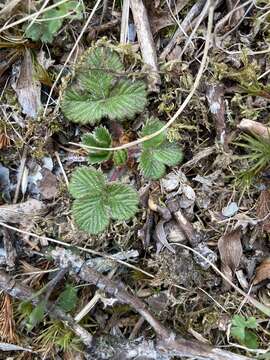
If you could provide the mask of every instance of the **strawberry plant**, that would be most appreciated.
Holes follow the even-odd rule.
[[[174,143],[169,142],[166,137],[166,132],[164,131],[159,135],[142,143],[141,152],[139,159],[139,167],[145,177],[153,179],[159,179],[165,174],[166,166],[174,166],[180,163],[183,157],[180,147]],[[82,139],[83,144],[88,146],[109,148],[113,142],[110,134],[106,128],[102,127],[97,127],[93,133],[85,134]],[[109,159],[113,156],[113,158],[115,165],[120,165],[124,164],[127,158],[127,152],[124,150],[115,151],[113,153],[107,150],[89,150],[88,160],[92,164],[100,163]],[[146,123],[141,132],[142,137],[149,135],[161,129],[164,124],[157,119],[152,118]]]
[[[69,190],[71,194],[75,199],[72,209],[75,221],[80,228],[91,234],[96,234],[104,230],[109,225],[110,219],[117,220],[128,220],[137,212],[139,199],[137,192],[131,186],[117,182],[107,182],[103,173],[93,168],[82,167],[76,170],[72,176]]]
[[[83,57],[81,62],[78,67],[70,87],[65,90],[62,103],[62,110],[67,119],[76,123],[96,125],[103,118],[108,118],[112,120],[123,120],[133,118],[136,113],[142,112],[146,104],[146,88],[143,81],[132,81],[126,78],[124,68],[119,56],[115,51],[105,47],[91,48]]]
[[[256,329],[258,325],[256,319],[253,317],[248,317],[246,320],[244,316],[239,315],[235,315],[232,320],[232,326],[230,332],[231,336],[235,338],[239,343],[249,348],[253,349],[257,349],[258,347],[258,338],[256,334],[252,330]]]

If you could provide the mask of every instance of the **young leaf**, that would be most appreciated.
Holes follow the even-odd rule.
[[[142,171],[145,177],[153,179],[158,179],[164,175],[166,170],[165,165],[170,166],[174,166],[181,162],[183,157],[181,149],[175,144],[169,143],[166,139],[166,133],[163,132],[157,136],[152,139],[145,141],[142,146],[142,152],[139,161],[139,167]],[[149,135],[157,131],[162,128],[163,124],[157,119],[150,119],[146,124],[142,130],[141,136]]]
[[[41,303],[37,304],[35,308],[34,308],[29,316],[28,320],[26,324],[27,330],[30,331],[44,319],[45,315],[45,308],[46,310],[45,303],[43,302],[39,302]]]
[[[65,289],[59,296],[57,300],[58,305],[66,312],[69,312],[75,309],[78,298],[77,293],[77,289],[73,286],[69,284],[67,284]]]
[[[108,226],[110,218],[109,217],[109,209],[106,205],[101,193],[97,194],[99,195],[88,196],[84,198],[80,198],[75,200],[72,207],[72,211],[75,221],[79,228],[91,234],[96,234],[104,230]]]
[[[108,185],[108,204],[110,208],[110,212],[113,219],[122,220],[129,219],[135,214],[138,209],[138,204],[139,200],[137,192],[133,188],[128,185],[123,184],[119,183],[113,183]]]
[[[254,348],[254,349],[258,348],[258,339],[256,334],[249,329],[256,329],[257,327],[257,322],[255,318],[254,317],[250,317],[246,319],[243,316],[239,315],[235,315],[232,320],[232,325],[230,333],[232,337],[233,337],[240,342],[239,343],[249,348]]]
[[[74,198],[82,198],[91,194],[96,195],[102,194],[102,192],[105,186],[105,178],[103,174],[99,171],[98,171],[93,168],[82,167],[76,170],[72,176],[69,188],[70,192]]]
[[[81,5],[81,1],[68,1],[61,4],[55,8],[47,11],[42,15],[41,20],[37,19],[30,27],[26,27],[25,36],[35,41],[41,40],[43,42],[52,43],[54,36],[61,27],[65,18],[72,19],[78,19],[82,18],[83,9]]]
[[[84,124],[89,123],[93,125],[98,122],[104,117],[111,119],[122,120],[131,118],[137,113],[143,111],[146,104],[146,88],[144,82],[140,81],[130,81],[119,76],[119,71],[123,72],[124,68],[117,53],[104,47],[97,47],[86,53],[83,58],[77,69],[73,83],[74,85],[67,89],[64,94],[62,102],[62,110],[65,116],[71,121]]]
[[[127,150],[124,149],[120,150],[114,151],[113,156],[113,161],[115,166],[120,166],[125,164],[128,158],[128,154]]]
[[[85,134],[82,139],[83,144],[89,146],[99,147],[103,147],[105,148],[110,147],[112,143],[112,139],[110,134],[108,130],[104,127],[100,126],[100,127],[96,128],[93,133],[89,134]],[[109,159],[110,158],[112,153],[108,151],[97,150],[93,150],[89,149],[89,152],[88,159],[91,164],[95,164],[100,163]]]

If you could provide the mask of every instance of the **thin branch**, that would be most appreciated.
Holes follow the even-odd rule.
[[[212,347],[202,343],[186,340],[181,337],[177,336],[174,332],[167,328],[158,320],[152,315],[145,303],[125,290],[123,284],[116,283],[88,266],[83,259],[69,251],[62,248],[57,248],[51,252],[51,255],[60,267],[68,267],[70,272],[75,274],[82,280],[88,283],[93,284],[98,288],[113,297],[117,299],[120,303],[124,303],[129,305],[141,315],[153,328],[160,339],[157,348],[160,346],[166,351],[170,351],[176,356],[196,357],[201,359],[220,360],[243,360],[248,358],[244,356],[238,355]]]
[[[75,248],[79,250],[87,253],[105,258],[113,261],[130,268],[134,270],[138,271],[153,279],[155,278],[155,276],[135,266],[115,257],[106,254],[87,248],[78,246],[58,240],[49,237],[38,235],[34,233],[23,230],[0,221],[0,226],[4,227],[22,234],[37,238],[42,240],[46,240],[49,242],[70,248]]]
[[[149,89],[154,92],[159,92],[159,87],[161,82],[159,72],[156,50],[153,37],[151,30],[149,21],[147,11],[144,4],[142,0],[131,0],[130,4],[137,33],[138,40],[140,47],[142,56],[144,63],[149,69],[148,76]]]

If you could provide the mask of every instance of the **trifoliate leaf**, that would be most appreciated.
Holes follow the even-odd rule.
[[[145,83],[141,81],[131,81],[120,77],[118,72],[123,70],[123,65],[120,61],[118,54],[109,49],[98,47],[86,54],[78,67],[73,80],[73,85],[66,90],[64,94],[61,107],[64,114],[70,121],[84,124],[89,123],[93,125],[98,122],[104,117],[114,120],[122,120],[132,118],[137,113],[143,111],[146,104],[146,90]]]
[[[105,178],[103,174],[99,171],[98,171],[93,168],[82,167],[75,171],[72,176],[69,188],[70,192],[74,198],[82,198],[86,196],[93,195],[97,195],[102,194],[105,186]]]
[[[88,93],[84,92],[80,93],[72,89],[66,91],[62,105],[62,110],[65,116],[71,121],[84,124],[88,123],[93,124],[100,121],[102,117],[107,117],[112,120],[116,119],[121,120],[127,118],[132,118],[137,113],[143,111],[146,104],[146,89],[144,83],[138,81],[133,83],[128,80],[121,80],[114,86],[109,89],[105,88],[103,89],[103,96],[97,97],[99,90],[96,85],[91,92],[89,86],[87,88]]]
[[[135,214],[138,209],[139,198],[137,193],[131,186],[119,183],[113,183],[108,185],[108,204],[110,208],[110,212],[113,219],[122,220],[127,220]]]
[[[162,122],[157,119],[153,118],[148,120],[148,121],[144,126],[140,134],[141,137],[147,136],[152,134],[161,129],[164,125]],[[151,139],[144,142],[143,143],[143,148],[149,148],[158,146],[162,144],[166,139],[166,131],[165,131]]]
[[[75,309],[77,302],[78,298],[77,294],[77,290],[74,286],[67,284],[65,289],[59,296],[57,300],[57,302],[58,306],[62,308],[65,312],[69,312]]]
[[[164,163],[161,162],[154,157],[154,150],[148,149],[144,149],[146,150],[143,150],[139,160],[139,167],[142,171],[143,175],[148,178],[156,180],[157,179],[161,178],[165,173],[166,168],[165,167]]]
[[[236,339],[239,343],[249,348],[253,348],[254,349],[258,348],[258,338],[256,334],[249,329],[255,329],[258,325],[256,320],[254,317],[250,317],[246,318],[240,315],[235,315],[232,320],[232,326],[230,331],[230,335]]]
[[[72,207],[72,211],[75,221],[79,228],[91,234],[96,234],[104,230],[108,226],[109,222],[109,209],[105,202],[101,193],[97,195],[90,196],[83,198],[79,198],[75,200]],[[105,192],[103,195],[106,196]]]
[[[111,147],[112,141],[112,139],[110,134],[108,130],[104,127],[100,126],[100,127],[96,128],[93,133],[89,134],[85,134],[82,138],[82,142],[84,145],[96,147],[101,147],[107,148]],[[88,151],[89,151],[88,159],[91,164],[95,164],[100,163],[107,160],[111,157],[112,152],[104,150],[105,151],[99,150],[93,150],[89,149]]]
[[[72,211],[75,221],[79,228],[91,234],[96,234],[104,230],[109,223],[110,218],[121,220],[126,220],[133,216],[137,210],[138,206],[138,196],[136,192],[131,186],[115,182],[106,184],[103,175],[97,170],[83,168],[76,171],[72,178],[70,189],[72,194],[76,199],[73,204]],[[91,191],[87,190],[90,186]],[[98,180],[100,183],[98,186]]]
[[[183,158],[183,155],[181,149],[177,145],[169,143],[165,143],[156,149],[153,153],[154,158],[159,161],[168,166],[174,166],[181,162]]]
[[[115,166],[120,166],[125,164],[128,158],[128,154],[127,150],[124,149],[120,150],[114,151],[113,156],[113,161]]]

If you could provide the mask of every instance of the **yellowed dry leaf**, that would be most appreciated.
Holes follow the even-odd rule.
[[[267,258],[263,260],[261,264],[257,267],[255,275],[253,282],[253,285],[256,285],[261,282],[265,280],[270,279],[270,257],[267,257]]]
[[[22,62],[20,70],[20,74],[16,83],[13,87],[18,97],[18,100],[22,107],[23,113],[32,118],[36,118],[39,110],[41,106],[41,90],[40,83],[34,79],[34,73],[32,60],[30,50],[26,49]]]
[[[241,234],[240,230],[235,230],[221,237],[218,242],[218,247],[220,255],[221,261],[221,270],[228,279],[232,280],[236,270],[240,263],[241,257],[243,252],[242,247],[241,238]],[[223,284],[225,288],[228,288],[228,284],[227,282]]]
[[[270,210],[270,191],[268,190],[262,190],[256,204],[257,212],[257,218],[260,220],[264,219],[261,224],[261,228],[263,232],[264,231],[268,233],[270,233],[270,216],[267,217],[268,214],[269,216]]]

